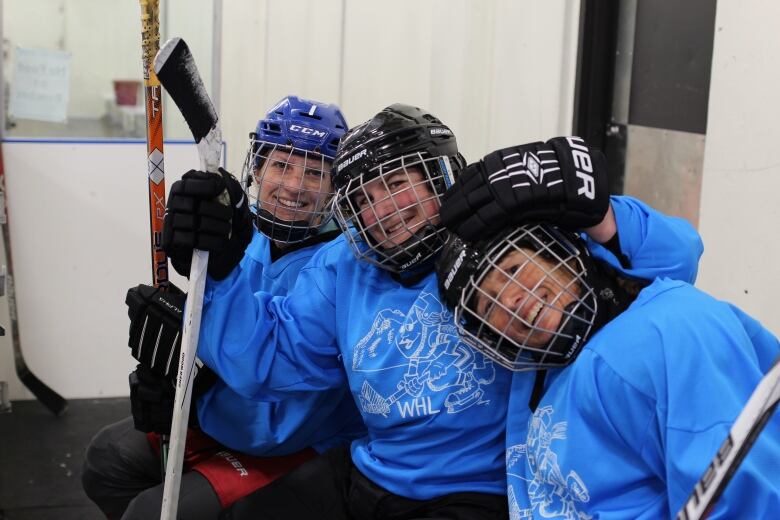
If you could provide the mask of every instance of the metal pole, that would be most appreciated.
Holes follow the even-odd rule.
[[[212,56],[211,79],[212,84],[211,97],[213,104],[217,114],[221,114],[221,79],[222,45],[223,7],[223,0],[213,0],[213,15],[212,38]]]

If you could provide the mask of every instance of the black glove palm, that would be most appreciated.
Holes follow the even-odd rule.
[[[472,242],[499,231],[508,225],[531,221],[553,222],[570,229],[580,229],[601,223],[609,207],[608,183],[605,158],[600,151],[588,149],[583,140],[577,137],[556,137],[544,143],[538,142],[502,149],[486,155],[483,160],[466,167],[453,186],[444,195],[440,214],[444,225],[463,238]]]
[[[252,237],[252,220],[246,197],[239,182],[224,169],[220,169],[219,175],[195,170],[191,170],[171,186],[165,214],[162,245],[176,271],[185,276],[189,276],[193,248],[209,251],[208,274],[217,280],[225,278],[241,260],[245,249]],[[224,204],[218,199],[226,189],[229,196],[229,205]]]

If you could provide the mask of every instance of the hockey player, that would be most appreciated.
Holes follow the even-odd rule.
[[[676,514],[709,464],[755,386],[780,353],[779,341],[760,324],[733,306],[710,297],[686,283],[665,278],[642,284],[609,268],[589,254],[582,237],[548,224],[510,225],[496,237],[471,245],[453,236],[444,248],[438,268],[442,295],[454,312],[459,331],[468,343],[501,366],[515,371],[509,400],[506,461],[510,518],[581,519],[597,518],[668,519]],[[731,482],[710,518],[774,518],[780,509],[780,481],[776,470],[780,454],[780,418],[773,419]],[[462,229],[468,219],[476,229],[485,229],[473,217],[475,213],[487,214],[498,199],[488,196],[476,206],[449,209],[451,226]],[[463,176],[489,180],[506,167],[508,153],[500,153],[472,166]],[[463,202],[488,181],[477,181],[454,188],[452,197]],[[513,154],[538,153],[534,146],[512,150]]]
[[[198,355],[232,387],[249,398],[281,398],[293,392],[349,387],[369,432],[346,448],[335,448],[240,501],[225,513],[225,518],[441,518],[479,520],[506,517],[506,483],[503,463],[505,422],[510,373],[460,341],[451,315],[439,300],[434,264],[446,234],[438,213],[442,193],[464,166],[452,132],[434,115],[412,106],[397,104],[384,109],[367,122],[351,130],[341,140],[333,170],[336,216],[345,234],[317,251],[285,298],[251,288],[238,265],[223,281],[208,280]],[[633,249],[620,252],[642,255],[643,234],[650,230],[674,245],[669,263],[680,266],[674,274],[691,275],[701,249],[697,234],[686,224],[660,216],[636,201],[615,199],[610,207],[604,168],[597,171],[599,189],[592,204],[577,205],[577,211],[589,215],[597,228],[612,228],[625,222]],[[564,161],[556,174],[563,185],[579,182],[571,162]],[[561,198],[551,211],[566,213],[569,202]],[[168,252],[185,257],[192,247]],[[561,140],[560,153],[570,153],[571,147]],[[218,195],[216,191],[201,194],[199,200]],[[180,220],[193,221],[186,212]],[[169,209],[168,218],[180,218]],[[528,205],[541,209],[532,199]]]
[[[330,166],[339,140],[348,127],[339,107],[288,95],[273,107],[252,132],[242,182],[250,203],[241,206],[231,246],[224,258],[241,259],[242,275],[249,287],[282,296],[293,285],[301,268],[318,249],[340,233],[332,223]],[[183,476],[179,510],[181,518],[215,518],[222,508],[332,446],[345,444],[366,431],[349,393],[341,387],[324,392],[301,392],[277,402],[257,402],[238,395],[218,378],[208,386],[201,371],[195,386],[198,427],[187,432],[187,471]],[[166,433],[170,430],[174,391],[171,381],[178,355],[157,366],[150,360],[156,344],[159,352],[179,345],[184,294],[162,293],[149,286],[140,286],[128,292],[131,320],[130,343],[135,357],[143,363],[131,377],[132,417],[107,427],[98,434],[89,446],[82,478],[86,492],[110,518],[159,518],[163,486],[158,455],[159,438],[155,432]],[[186,174],[182,184],[172,186],[172,192],[211,182],[212,178]],[[226,173],[215,181],[240,198],[242,186]],[[172,256],[176,269],[187,274],[189,265]],[[225,276],[212,266],[211,276]],[[260,233],[251,233],[251,219]]]

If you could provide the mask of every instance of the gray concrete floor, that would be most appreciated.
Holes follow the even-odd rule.
[[[92,436],[103,426],[129,415],[129,401],[125,398],[71,400],[66,414],[57,418],[36,401],[13,401],[11,413],[0,414],[0,520],[98,520],[104,518],[97,507],[86,497],[81,488],[80,473],[85,449]]]

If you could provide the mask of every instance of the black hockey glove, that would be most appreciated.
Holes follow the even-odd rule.
[[[580,137],[556,137],[544,143],[538,142],[502,149],[486,155],[483,160],[466,167],[452,187],[445,192],[440,213],[444,225],[466,240],[473,242],[500,230],[508,225],[531,221],[547,221],[575,230],[596,225],[602,221],[609,208],[609,193],[605,158],[599,150],[590,150]]]
[[[209,251],[208,274],[218,280],[225,278],[240,261],[252,237],[253,229],[252,220],[246,197],[240,184],[231,174],[220,168],[219,175],[195,170],[191,170],[171,186],[164,222],[162,245],[176,271],[184,276],[189,276],[193,248]],[[222,204],[218,199],[226,189],[229,196],[229,205]]]
[[[133,418],[135,429],[146,433],[153,432],[160,434],[170,434],[175,396],[175,388],[171,380],[154,373],[146,366],[139,364],[136,369],[129,376],[131,410]]]
[[[175,386],[170,379],[156,374],[147,367],[139,364],[136,369],[129,377],[131,410],[135,428],[140,431],[148,433],[153,432],[163,435],[170,434],[173,417],[173,412],[175,397]],[[217,379],[216,374],[204,365],[195,377],[192,398],[192,404],[209,389]],[[189,416],[189,427],[194,428],[199,426],[196,412],[191,412]],[[197,409],[192,405],[191,410]]]
[[[166,293],[152,286],[142,285],[129,289],[126,296],[126,302],[130,319],[129,344],[132,355],[135,359],[158,375],[173,380],[176,374],[181,343],[182,321],[186,294],[172,284]]]

